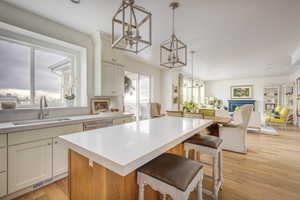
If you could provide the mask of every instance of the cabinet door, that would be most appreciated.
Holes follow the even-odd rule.
[[[7,174],[5,171],[4,173],[0,173],[0,197],[5,196],[7,193]]]
[[[1,148],[0,149],[0,173],[3,172],[5,172],[7,167],[7,148],[5,147]]]
[[[115,78],[114,82],[113,95],[118,96],[122,96],[124,93],[124,70],[122,68],[116,67],[115,69],[114,76],[114,80]]]
[[[104,64],[103,63],[102,70],[102,95],[105,96],[111,96],[113,95],[114,81],[114,68],[108,65]]]
[[[12,193],[19,190],[48,179],[52,177],[52,139],[48,139],[35,142],[28,143],[11,146],[8,147],[8,193]]]
[[[68,172],[68,148],[56,138],[54,138],[53,141],[53,176],[55,176]]]

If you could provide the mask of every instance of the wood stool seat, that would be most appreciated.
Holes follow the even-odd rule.
[[[177,199],[180,200],[188,199],[190,193],[196,188],[198,188],[198,200],[202,200],[202,189],[203,169],[203,165],[196,161],[190,160],[186,158],[171,154],[163,154],[138,169],[138,182],[140,190],[139,195],[139,200],[144,200],[144,185],[148,185],[161,193],[165,196],[167,194],[171,196],[175,200]]]
[[[217,137],[213,136],[205,135],[200,135],[198,134],[194,136],[185,141],[187,143],[195,144],[197,145],[201,145],[217,149],[222,144],[223,140]]]

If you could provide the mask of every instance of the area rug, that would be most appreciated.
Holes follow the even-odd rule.
[[[265,126],[264,128],[264,126],[259,130],[260,129],[256,129],[248,128],[248,132],[251,133],[265,134],[270,135],[279,135],[279,134],[277,130],[270,126]]]

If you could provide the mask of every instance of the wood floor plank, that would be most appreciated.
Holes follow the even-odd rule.
[[[300,200],[300,129],[292,126],[286,130],[278,129],[280,136],[262,135],[249,133],[247,140],[249,153],[245,155],[226,151],[224,153],[224,175],[225,181],[223,189],[220,193],[219,200]],[[55,183],[25,195],[15,200],[68,200],[68,179],[64,179]],[[208,188],[209,181],[203,182]],[[201,159],[206,159],[206,157],[201,155]],[[210,168],[205,170],[209,172]],[[191,199],[194,199],[194,194]]]

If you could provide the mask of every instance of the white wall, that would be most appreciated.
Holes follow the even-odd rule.
[[[289,81],[289,77],[287,76],[279,76],[275,77],[269,77],[249,78],[233,80],[210,81],[206,81],[206,96],[208,97],[213,96],[218,98],[219,99],[225,100],[224,104],[228,106],[228,100],[232,99],[231,98],[231,86],[244,85],[253,85],[253,100],[256,100],[256,110],[262,113],[263,109],[263,98],[264,100],[263,90],[264,86],[276,85],[280,85],[285,83]]]
[[[88,77],[87,90],[87,94],[89,97],[93,96],[94,86],[93,72],[94,68],[94,47],[92,38],[90,35],[79,32],[73,29],[57,23],[52,21],[48,19],[34,14],[1,1],[0,4],[0,21],[29,31],[47,36],[52,38],[83,47],[87,49],[87,71]],[[27,110],[14,116],[10,116],[9,114],[4,114],[0,116],[0,121],[14,120],[21,119],[32,119],[37,117],[38,111]],[[56,116],[70,114],[84,114],[89,112],[88,108],[83,109],[79,109],[69,110],[67,113],[65,109],[61,111],[57,110],[52,113]]]

